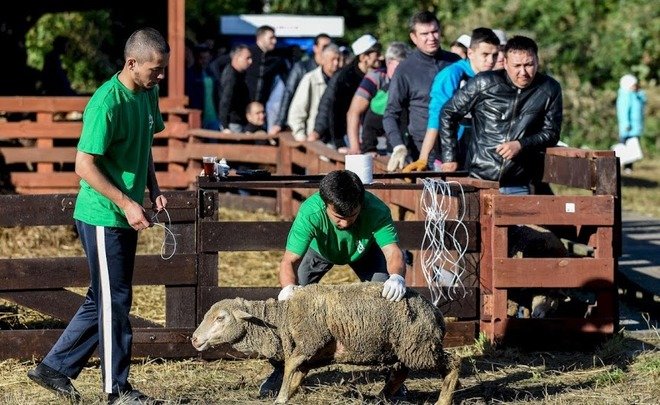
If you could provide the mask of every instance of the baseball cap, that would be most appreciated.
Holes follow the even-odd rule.
[[[359,55],[364,53],[370,49],[379,42],[378,40],[370,34],[365,34],[360,37],[352,43],[351,47],[354,55],[358,56]]]

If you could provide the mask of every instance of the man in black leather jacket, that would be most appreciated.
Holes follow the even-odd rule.
[[[541,153],[548,147],[555,146],[559,139],[562,120],[562,94],[560,84],[551,77],[538,72],[538,46],[532,39],[522,36],[515,36],[508,41],[505,48],[505,69],[480,73],[468,81],[444,106],[441,113],[440,135],[442,164],[441,171],[456,171],[458,167],[457,158],[458,149],[455,129],[466,114],[471,113],[474,131],[466,160],[470,176],[500,182],[500,192],[507,194],[529,194],[531,177],[534,165],[538,165]]]

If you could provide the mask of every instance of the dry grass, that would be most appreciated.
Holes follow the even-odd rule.
[[[522,352],[516,350],[490,347],[482,337],[474,345],[450,350],[462,358],[461,387],[456,393],[454,403],[469,404],[527,403],[550,404],[655,404],[660,396],[660,333],[654,331],[646,336],[618,334],[603,346],[590,351],[576,352]],[[131,372],[131,380],[135,386],[148,393],[175,403],[214,404],[253,404],[273,402],[257,399],[258,386],[271,370],[264,360],[223,360],[207,362],[197,359],[166,361],[159,359],[135,359]],[[312,371],[305,381],[303,390],[293,398],[293,404],[349,404],[380,403],[375,396],[383,385],[382,373],[359,367],[331,366]],[[77,237],[69,226],[52,228],[0,229],[0,257],[61,256],[82,254]],[[276,275],[280,252],[248,252],[223,255],[219,268],[221,285],[233,286],[277,286]],[[32,361],[0,361],[0,404],[61,404],[61,400],[29,381],[25,372],[36,364]],[[28,309],[0,300],[0,328],[40,327],[58,322]],[[133,314],[164,323],[164,289],[160,287],[136,287]],[[426,373],[412,373],[406,383],[410,392],[406,403],[423,404],[435,402],[441,382],[436,376]],[[98,361],[92,360],[75,381],[87,404],[103,403]],[[159,253],[163,236],[162,230],[150,229],[140,237],[140,253]],[[221,218],[273,220],[278,218],[265,213],[247,214],[237,211],[221,210]],[[355,281],[355,276],[344,268],[336,268],[323,282],[330,283]]]
[[[525,353],[514,350],[480,349],[482,345],[478,342],[473,346],[451,350],[463,358],[460,376],[461,388],[456,392],[454,403],[469,404],[527,403],[548,404],[655,404],[660,396],[660,356],[655,348],[660,342],[657,337],[646,342],[629,337],[616,339],[616,350],[609,349],[590,352],[539,352]],[[264,360],[221,360],[209,362],[198,360],[167,361],[144,359],[136,359],[132,365],[131,380],[137,387],[155,396],[168,399],[171,403],[216,404],[245,404],[272,403],[257,398],[259,383],[270,373],[270,366]],[[361,367],[331,366],[312,371],[305,381],[303,389],[293,399],[292,404],[348,404],[381,403],[375,396],[382,386],[383,377],[381,373]],[[0,361],[0,404],[55,404],[62,403],[48,392],[29,382],[25,374],[34,362]],[[428,373],[412,373],[407,382],[409,397],[403,404],[426,404],[435,402],[441,381],[435,376]],[[103,403],[99,380],[100,371],[97,362],[90,362],[75,382],[88,404]]]

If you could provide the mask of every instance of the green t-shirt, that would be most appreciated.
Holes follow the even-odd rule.
[[[381,247],[398,242],[398,236],[394,226],[390,210],[386,204],[369,192],[365,192],[364,204],[356,221],[349,229],[343,230],[338,229],[326,214],[326,206],[320,196],[320,192],[316,192],[302,203],[294,221],[287,240],[286,249],[300,256],[304,255],[309,247],[334,264],[341,265],[356,261],[365,253],[373,242]]]
[[[141,204],[143,200],[146,186],[149,156],[154,134],[164,129],[164,124],[158,105],[158,87],[143,91],[134,92],[125,87],[118,79],[118,75],[114,75],[111,79],[102,84],[88,102],[83,115],[83,126],[77,149],[88,154],[98,155],[96,162],[99,169],[111,183],[132,199]],[[130,228],[122,210],[107,198],[95,190],[85,181],[81,180],[73,217],[90,225]]]

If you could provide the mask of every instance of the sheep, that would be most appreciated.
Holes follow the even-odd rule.
[[[199,352],[224,343],[245,354],[285,362],[282,386],[274,403],[285,404],[296,391],[309,370],[330,364],[391,365],[393,370],[379,395],[387,400],[402,385],[410,370],[436,370],[444,379],[437,404],[450,405],[458,379],[458,361],[443,349],[442,343],[446,329],[442,313],[428,300],[409,288],[401,302],[392,302],[381,297],[382,283],[365,282],[343,285],[311,285],[298,288],[288,301],[250,301],[240,298],[220,300],[210,308],[192,336],[192,344]]]

